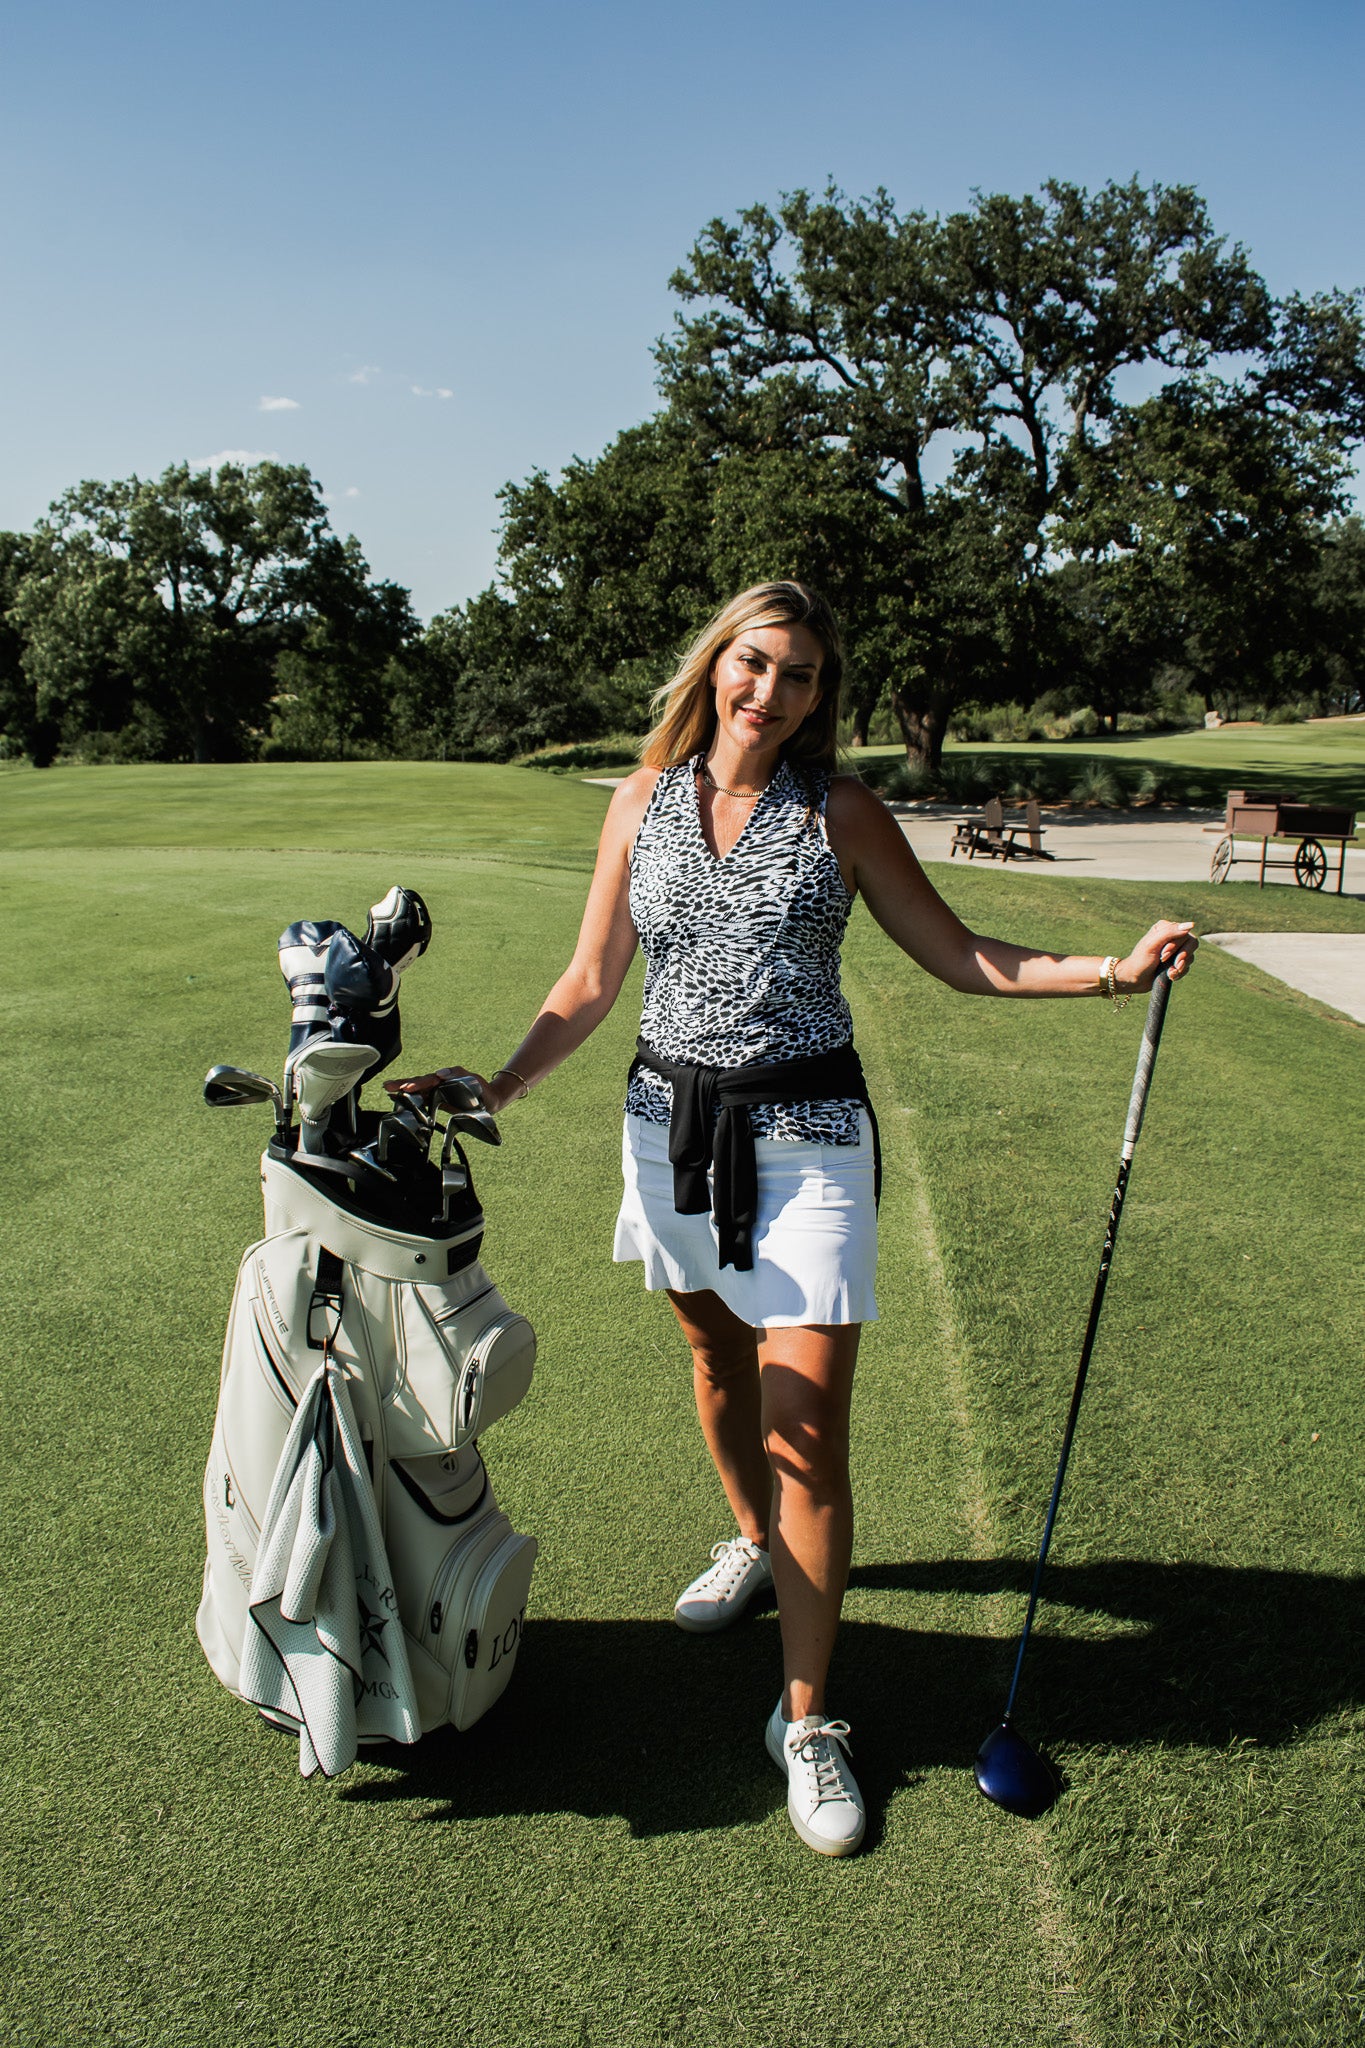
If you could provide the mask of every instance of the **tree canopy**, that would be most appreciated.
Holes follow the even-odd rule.
[[[81,737],[164,758],[229,758],[263,748],[317,754],[361,746],[488,758],[643,725],[649,700],[693,629],[740,586],[791,575],[822,588],[845,625],[854,742],[890,715],[913,756],[936,766],[950,721],[967,707],[1040,700],[1088,706],[1106,723],[1152,706],[1162,677],[1217,704],[1359,700],[1365,546],[1351,509],[1352,459],[1365,433],[1365,298],[1357,291],[1275,297],[1240,246],[1218,235],[1197,191],[1132,181],[1095,190],[1051,180],[1034,196],[978,195],[958,213],[899,212],[889,196],[798,192],[707,225],[672,280],[680,311],[657,350],[660,408],[593,456],[504,486],[497,581],[420,632],[403,589],[372,581],[356,542],[331,533],[319,485],[300,467],[169,469],[155,482],[85,483],[61,497],[32,534],[0,538],[0,741],[42,760]]]
[[[163,758],[234,759],[252,751],[268,723],[282,678],[311,696],[324,731],[344,735],[362,714],[366,685],[417,631],[405,593],[393,585],[372,585],[356,543],[331,534],[319,487],[304,468],[263,462],[251,468],[228,464],[214,472],[179,464],[157,479],[83,483],[62,495],[28,540],[24,568],[8,612],[23,652],[7,686],[6,727],[42,752],[65,734],[119,735],[125,751]]]
[[[795,575],[823,587],[848,625],[855,723],[885,697],[912,752],[935,762],[956,707],[1038,693],[1069,663],[1106,707],[1141,694],[1158,662],[1180,660],[1208,694],[1235,676],[1270,692],[1285,679],[1303,630],[1303,593],[1325,520],[1345,507],[1351,449],[1365,430],[1365,323],[1358,293],[1275,301],[1240,247],[1226,245],[1191,188],[1110,184],[1095,193],[1054,181],[1037,197],[985,196],[947,218],[898,212],[884,191],[862,201],[802,192],[709,225],[672,281],[684,307],[659,353],[663,411],[590,462],[505,492],[503,576],[537,631],[587,668],[660,656],[733,588],[768,575]]]

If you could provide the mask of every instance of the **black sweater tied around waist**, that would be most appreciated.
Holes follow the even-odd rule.
[[[868,1112],[873,1137],[876,1199],[881,1199],[881,1157],[879,1131],[859,1058],[851,1042],[824,1054],[723,1068],[666,1060],[641,1037],[631,1071],[645,1069],[669,1081],[673,1093],[668,1155],[673,1168],[675,1210],[682,1215],[708,1213],[713,1206],[707,1171],[714,1166],[714,1214],[719,1237],[719,1264],[747,1272],[753,1268],[753,1233],[757,1215],[757,1162],[748,1106],[845,1098],[859,1100]]]

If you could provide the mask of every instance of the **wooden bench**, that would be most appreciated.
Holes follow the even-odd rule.
[[[1030,801],[1024,806],[1024,821],[1006,824],[1002,800],[994,798],[987,801],[980,816],[959,820],[950,839],[950,859],[961,849],[972,860],[979,852],[983,857],[1007,860],[1018,858],[1050,860],[1056,858],[1042,847],[1043,832],[1038,802]]]

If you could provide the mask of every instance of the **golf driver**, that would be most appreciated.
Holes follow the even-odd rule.
[[[365,943],[385,960],[395,975],[400,976],[410,964],[426,950],[432,936],[432,921],[424,901],[417,892],[395,885],[380,902],[372,906],[368,914]]]
[[[1132,1160],[1144,1117],[1145,1104],[1159,1045],[1170,984],[1164,968],[1154,980],[1127,1116],[1121,1158],[1061,1450],[1003,1719],[984,1741],[975,1760],[974,1775],[981,1794],[1006,1810],[1031,1819],[1052,1806],[1061,1789],[1055,1769],[1014,1729],[1012,1718],[1026,1649],[1029,1640],[1104,1297]]]
[[[204,1099],[209,1106],[218,1107],[246,1106],[263,1101],[271,1101],[275,1110],[277,1136],[281,1136],[288,1130],[288,1113],[280,1090],[273,1081],[262,1075],[230,1065],[218,1064],[210,1070],[203,1085]]]

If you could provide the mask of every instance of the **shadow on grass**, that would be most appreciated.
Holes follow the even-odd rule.
[[[412,1750],[377,1751],[368,1761],[375,1774],[337,1788],[347,1802],[421,1801],[426,1822],[561,1812],[624,1817],[637,1837],[745,1825],[782,1805],[782,1782],[763,1750],[763,1725],[776,1697],[781,1662],[775,1616],[765,1614],[711,1639],[686,1635],[666,1620],[569,1620],[533,1617],[513,1685],[486,1720],[464,1735],[440,1730]],[[1049,1635],[1046,1605],[1031,1645],[1020,1698],[1020,1724],[1036,1741],[1120,1748],[1151,1744],[1220,1748],[1239,1737],[1274,1746],[1322,1714],[1365,1700],[1365,1579],[1176,1563],[1115,1562],[1050,1568],[1045,1602],[1093,1618],[1088,1635]],[[834,1675],[836,1708],[852,1722],[854,1762],[869,1805],[869,1834],[894,1791],[930,1766],[968,1769],[980,1742],[1000,1717],[1014,1653],[1013,1639],[850,1619],[842,1628]],[[850,1581],[859,1590],[930,1596],[1018,1595],[1020,1621],[1032,1566],[1012,1559],[862,1565]]]

